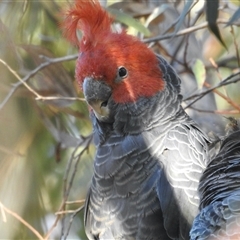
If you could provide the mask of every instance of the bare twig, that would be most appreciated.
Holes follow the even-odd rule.
[[[85,151],[87,151],[92,140],[92,134],[85,139],[86,140],[86,144],[83,148],[81,152],[78,154],[77,159],[74,166],[74,170],[72,174],[70,179],[67,193],[67,198],[68,196],[72,186],[75,175],[77,171],[77,167],[80,160]],[[81,146],[83,146],[82,144]]]
[[[50,235],[55,227],[56,227],[61,217],[61,215],[57,215],[57,216],[52,226],[45,235],[44,238],[44,240],[48,240]],[[60,209],[61,209],[64,203],[63,201],[60,207]]]
[[[33,234],[37,236],[38,239],[44,240],[44,239],[38,231],[34,228],[27,222],[21,217],[16,213],[12,211],[6,207],[0,202],[0,206],[1,210],[6,212],[8,213],[15,218],[29,229]]]
[[[219,72],[219,66],[218,65],[213,58],[209,58],[209,60],[211,64],[216,71],[218,74]],[[222,80],[220,75],[218,75],[219,79]]]
[[[240,69],[240,63],[239,48],[238,43],[237,43],[235,34],[233,26],[231,26],[231,32],[233,36],[233,40],[235,48],[237,60],[238,66]]]
[[[79,212],[83,210],[84,206],[84,205],[80,207],[76,210],[75,211],[72,215],[69,221],[69,225],[67,231],[67,233],[65,235],[64,240],[66,240],[68,235],[73,221],[75,217]]]
[[[237,58],[234,56],[227,56],[226,58],[218,60],[213,62],[213,60],[212,62],[210,57],[209,61],[210,59],[210,64],[206,64],[205,67],[207,69],[214,68],[215,70],[217,66],[217,68],[223,67],[226,67],[230,69],[236,69],[238,67],[236,63],[236,65],[231,65],[230,66],[231,62],[237,61]],[[215,62],[216,66],[213,65]]]
[[[167,29],[162,33],[165,34],[171,30],[171,29],[175,28],[175,26],[179,23],[180,17],[180,15]],[[192,9],[197,3],[199,1],[197,1],[193,2],[193,3],[186,14],[186,15],[190,15],[189,14]]]
[[[81,204],[85,202],[85,198],[84,200],[82,199],[83,200],[69,201],[64,202],[69,205],[72,204]]]
[[[76,100],[83,101],[87,101],[83,98],[75,97],[71,97],[55,96],[48,96],[50,97],[40,96],[39,98],[39,96],[34,99],[39,100],[45,100],[43,101],[52,100],[65,100],[76,101]]]
[[[75,175],[79,161],[83,153],[87,150],[92,139],[92,135],[91,135],[87,137],[82,141],[77,146],[72,153],[67,165],[67,170],[66,168],[65,175],[63,181],[64,182],[63,191],[63,199],[58,211],[56,213],[56,218],[53,225],[52,226],[45,236],[44,239],[47,240],[49,237],[54,228],[56,227],[60,219],[67,213],[68,213],[68,210],[65,210],[65,207],[67,203],[68,205],[67,199],[69,195]],[[68,175],[69,175],[72,164],[72,163],[75,158],[77,158],[77,160],[75,164],[75,170],[70,179],[69,183],[69,185],[67,181],[68,179]],[[63,217],[62,224],[61,236],[64,236],[64,219]],[[84,147],[81,152],[77,155],[76,154],[77,151],[80,146],[82,146]],[[80,200],[79,203],[80,201],[82,202],[84,200]],[[57,214],[60,213],[62,214]]]
[[[31,92],[38,97],[41,97],[38,93],[27,84],[26,81],[25,81],[22,79],[21,78],[7,63],[1,59],[0,58],[0,62],[15,76],[20,82],[22,84]],[[2,107],[1,105],[4,103],[5,105],[6,98],[0,106],[0,110]]]
[[[220,82],[222,81],[222,75],[220,73],[218,64],[217,64],[213,58],[210,58],[209,60],[213,67],[216,71],[217,76]],[[224,94],[227,96],[227,92],[225,87],[223,87]],[[205,84],[207,84],[206,82]]]
[[[62,215],[74,213],[80,209],[78,208],[77,210],[71,210],[59,211],[54,214],[58,215]],[[80,208],[83,208],[83,204],[82,206]]]
[[[68,178],[70,171],[73,161],[76,157],[75,155],[78,149],[82,144],[81,142],[74,150],[72,153],[67,165],[65,173],[63,180],[64,184],[63,185],[63,191],[65,202],[66,203],[69,193],[70,189],[68,186]]]
[[[203,22],[205,23],[199,24],[199,25],[187,28],[176,33],[171,34],[161,35],[155,37],[144,39],[143,42],[146,43],[154,42],[163,40],[170,39],[174,37],[176,37],[188,34],[196,31],[202,29],[206,28],[208,26],[207,22]]]
[[[206,22],[200,24],[199,25],[190,27],[182,30],[176,33],[171,34],[161,35],[155,37],[144,39],[143,42],[146,43],[154,42],[162,40],[171,39],[171,38],[180,36],[188,34],[194,32],[198,30],[203,29],[208,27],[208,23]],[[218,19],[217,22],[219,24],[227,24],[228,22],[227,20],[223,19]],[[240,24],[240,23],[235,23],[235,25],[239,26]]]
[[[203,113],[207,113],[207,114],[211,113],[212,114],[227,115],[239,114],[239,111],[237,110],[210,110],[200,109],[192,106],[188,107],[196,111]]]
[[[70,192],[76,172],[77,172],[77,167],[83,153],[88,149],[92,139],[92,135],[91,135],[86,138],[85,139],[85,146],[83,146],[83,143],[82,143],[77,147],[74,150],[68,162],[63,181],[64,181],[63,188],[63,201],[64,203],[61,210],[64,211],[65,209],[66,202]],[[68,182],[68,179],[71,167],[74,159],[76,159],[76,161],[74,167],[73,172]],[[64,221],[65,221],[63,217],[62,224],[62,234],[60,235],[67,237],[68,234],[69,229],[66,234],[64,234]],[[78,151],[79,146],[82,146],[83,148],[79,154],[77,155],[76,156],[77,149]],[[67,228],[70,229],[69,227]],[[69,224],[71,224],[70,222]]]
[[[24,84],[26,88],[34,94],[37,98],[37,100],[55,100],[54,97],[46,97],[42,96],[39,94],[29,86],[26,82],[40,71],[50,65],[53,64],[65,61],[68,61],[76,59],[78,55],[76,54],[72,55],[71,55],[58,58],[50,58],[44,57],[46,60],[47,61],[40,64],[40,65],[30,72],[23,78],[20,77],[6,62],[1,59],[0,60],[0,61],[3,65],[7,67],[7,69],[20,81],[16,83],[15,83],[9,92],[0,105],[0,109],[4,108],[3,107],[8,101],[15,92],[20,86]],[[66,99],[69,100],[73,100],[71,99]]]
[[[240,71],[236,73],[229,76],[218,84],[213,87],[210,88],[200,93],[192,95],[191,96],[184,99],[183,101],[188,101],[192,99],[194,99],[193,101],[183,108],[186,109],[209,93],[218,88],[232,83],[236,83],[236,82],[240,81]],[[231,78],[237,77],[238,76],[239,76],[238,78],[234,79]],[[231,79],[233,80],[230,80]]]
[[[184,58],[184,64],[187,65],[187,57],[189,42],[189,34],[188,34],[184,37],[187,39],[184,39],[186,43],[184,47],[184,55],[183,60]],[[190,15],[188,15],[188,27],[189,25],[190,19]]]
[[[6,215],[4,210],[2,206],[2,204],[0,204],[0,208],[3,222],[6,223],[7,221]]]
[[[83,200],[70,201],[66,201],[65,204],[77,204],[75,203],[79,204],[80,203],[81,205],[78,209],[74,210],[70,210],[58,211],[54,214],[57,215],[63,215],[72,213],[76,213],[74,212],[79,211],[79,208],[81,208],[84,206],[85,200],[86,199],[81,199]]]
[[[214,90],[212,91],[221,97],[226,101],[240,112],[240,106],[233,101],[227,96],[223,94],[216,89],[212,89]],[[206,88],[211,88],[211,85],[206,82],[204,82],[204,86],[208,87]]]
[[[4,153],[12,155],[18,157],[23,157],[23,155],[19,153],[15,152],[11,149],[9,149],[1,145],[0,146],[0,151]]]

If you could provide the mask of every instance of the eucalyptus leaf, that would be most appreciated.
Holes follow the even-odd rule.
[[[205,67],[203,63],[200,59],[196,59],[194,62],[194,64],[192,66],[192,70],[195,76],[197,83],[199,89],[201,89],[205,81],[206,77],[206,71]]]
[[[189,0],[191,1],[186,1],[186,2],[182,11],[180,15],[177,23],[175,29],[175,33],[177,33],[181,27],[184,21],[185,17],[186,16],[188,12],[191,8],[193,1],[194,0]]]
[[[138,21],[133,18],[125,13],[122,12],[118,10],[114,9],[113,9],[109,7],[107,10],[110,14],[114,16],[114,19],[118,21],[134,28],[145,35],[146,36],[150,36],[151,34],[149,30],[142,24]]]
[[[239,6],[238,10],[235,11],[235,12],[230,19],[226,26],[230,26],[231,25],[237,20],[240,18],[240,8]]]
[[[208,26],[210,30],[216,37],[225,48],[227,49],[227,48],[223,40],[222,39],[217,23],[218,13],[219,1],[217,0],[210,0],[206,1],[206,19],[208,23]]]
[[[154,19],[155,19],[163,13],[169,8],[169,5],[167,4],[163,4],[158,7],[156,7],[152,13],[153,14],[150,14],[145,23],[146,28]]]

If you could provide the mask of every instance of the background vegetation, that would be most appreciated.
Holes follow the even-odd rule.
[[[66,9],[71,2],[54,0],[50,1],[32,0],[18,1],[0,1],[0,211],[0,239],[86,239],[83,228],[83,204],[92,174],[92,166],[94,155],[94,147],[91,141],[91,123],[88,116],[88,109],[74,79],[74,68],[78,50],[72,46],[64,39],[58,26],[62,16],[62,9]],[[100,2],[115,17],[114,28],[123,28],[143,41],[157,53],[163,55],[174,67],[182,79],[183,105],[196,122],[209,134],[221,136],[225,134],[227,121],[223,116],[240,117],[240,68],[239,49],[240,37],[239,20],[240,14],[239,1],[224,0],[198,1],[165,1],[137,0],[118,2],[113,0]]]

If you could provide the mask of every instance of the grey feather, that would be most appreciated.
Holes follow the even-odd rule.
[[[197,240],[212,239],[240,239],[240,131],[236,131],[230,135],[223,141],[219,153],[211,161],[204,172],[201,178],[199,189],[201,198],[200,207],[200,212],[194,221],[194,223],[190,233],[192,240],[199,239]]]
[[[117,104],[110,98],[109,103],[112,114],[115,118],[112,125],[99,122],[93,115],[94,135],[97,150],[94,165],[94,174],[85,209],[85,221],[86,233],[90,239],[188,239],[190,227],[198,210],[199,199],[197,193],[198,183],[203,170],[206,167],[209,141],[203,133],[187,115],[181,107],[180,80],[174,70],[163,58],[159,56],[159,65],[163,73],[165,84],[164,90],[149,98],[139,98],[137,103]]]

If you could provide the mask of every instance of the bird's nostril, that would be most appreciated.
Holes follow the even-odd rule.
[[[101,103],[101,107],[106,107],[108,103],[108,101],[105,101]]]

